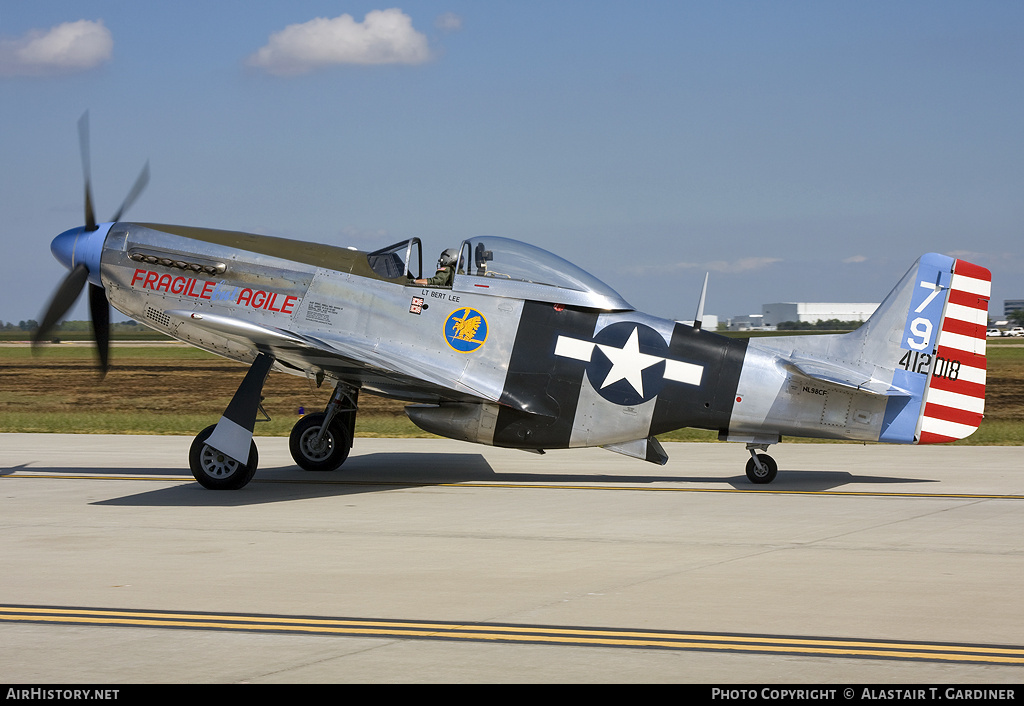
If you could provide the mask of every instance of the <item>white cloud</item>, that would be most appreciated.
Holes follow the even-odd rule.
[[[708,272],[727,273],[735,274],[762,269],[781,261],[781,258],[767,257],[748,257],[731,261],[719,260],[700,263],[696,262],[679,262],[637,266],[627,269],[634,275],[663,275],[685,270],[700,270]]]
[[[750,257],[728,262],[709,263],[708,270],[729,273],[739,273],[763,269],[769,266],[782,261],[782,258],[768,257]],[[719,265],[719,267],[713,267],[710,265]]]
[[[861,255],[856,255],[843,259],[842,261],[845,264],[857,264],[865,262],[869,259],[865,256]]]
[[[462,26],[462,20],[460,16],[454,13],[449,12],[441,15],[435,19],[434,26],[439,30],[446,32],[453,32],[461,30]]]
[[[431,55],[426,36],[414,29],[410,17],[397,8],[368,12],[362,23],[357,23],[351,15],[345,14],[332,19],[318,18],[302,24],[294,24],[270,36],[267,44],[249,57],[247,64],[276,75],[299,75],[324,66],[340,64],[372,65],[377,64],[419,64],[430,60]]]
[[[45,31],[33,30],[21,37],[13,39],[0,39],[0,76],[44,76],[74,73],[93,69],[110,60],[113,48],[112,34],[101,21],[79,20],[58,25]]]
[[[989,254],[965,250],[954,250],[945,252],[946,255],[957,259],[962,259],[974,263],[982,262],[991,260]]]

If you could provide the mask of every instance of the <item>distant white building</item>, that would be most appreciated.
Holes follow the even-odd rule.
[[[768,326],[776,326],[783,322],[789,322],[814,323],[825,320],[854,321],[866,321],[879,305],[878,303],[772,303],[762,305],[763,325]]]
[[[748,315],[743,315],[730,318],[728,322],[728,330],[733,331],[748,331],[771,330],[776,330],[775,325],[766,325],[764,321],[764,316],[760,314],[752,314]]]

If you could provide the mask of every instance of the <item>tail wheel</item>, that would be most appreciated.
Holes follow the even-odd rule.
[[[757,460],[760,461],[762,468],[759,468],[753,456],[747,461],[746,468],[746,475],[751,482],[757,484],[766,484],[772,482],[776,477],[778,468],[777,464],[773,458],[766,454],[757,454]]]
[[[198,434],[191,445],[189,456],[190,468],[197,481],[208,490],[235,490],[244,487],[252,478],[258,466],[258,454],[255,442],[251,442],[249,457],[245,465],[205,443],[217,425],[211,425]]]
[[[326,415],[322,413],[314,413],[304,417],[295,424],[290,434],[289,447],[292,457],[301,468],[308,471],[333,471],[342,465],[347,458],[352,445],[352,434],[349,428],[337,417],[330,423],[321,438],[321,431]]]

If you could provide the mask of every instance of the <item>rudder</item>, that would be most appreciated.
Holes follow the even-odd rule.
[[[986,374],[986,342],[987,312],[991,289],[991,275],[988,269],[957,259],[952,262],[950,282],[932,352],[933,359],[924,395],[922,414],[918,425],[917,444],[950,442],[967,437],[978,428],[983,417]]]

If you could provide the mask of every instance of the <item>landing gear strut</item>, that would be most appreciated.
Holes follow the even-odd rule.
[[[352,445],[357,407],[358,389],[339,382],[324,412],[311,414],[303,417],[295,424],[290,434],[289,447],[292,457],[301,468],[308,471],[333,471],[342,465],[347,458]]]
[[[205,488],[215,490],[236,490],[242,488],[252,479],[258,464],[258,454],[253,438],[253,429],[260,403],[262,387],[274,361],[268,354],[259,353],[253,363],[218,423],[206,428],[196,436],[191,446],[189,456],[190,467],[195,478]]]
[[[764,453],[757,453],[758,449],[767,450],[767,445],[748,444],[747,448],[751,456],[746,465],[746,475],[751,482],[757,484],[766,484],[771,482],[776,478],[778,467],[774,459],[770,456]]]

